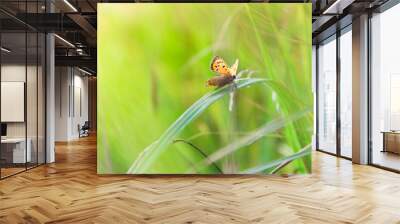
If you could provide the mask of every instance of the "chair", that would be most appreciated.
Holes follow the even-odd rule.
[[[78,123],[79,138],[83,137],[87,137],[89,134],[90,124],[89,126],[89,121],[85,121],[85,122],[81,127]]]

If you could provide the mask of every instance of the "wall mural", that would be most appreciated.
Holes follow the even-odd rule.
[[[98,174],[302,174],[311,172],[311,141],[313,130],[313,100],[311,70],[311,4],[228,3],[224,4],[99,4],[98,23]]]

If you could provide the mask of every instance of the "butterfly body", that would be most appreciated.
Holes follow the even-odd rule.
[[[207,86],[211,86],[222,87],[233,82],[236,78],[236,73],[238,66],[238,60],[236,60],[234,64],[230,67],[229,67],[221,57],[217,56],[215,56],[212,61],[210,66],[211,70],[217,73],[218,75],[212,78],[207,81]]]
[[[236,76],[228,76],[220,75],[212,78],[207,81],[207,85],[210,86],[222,87],[233,82],[235,80]]]

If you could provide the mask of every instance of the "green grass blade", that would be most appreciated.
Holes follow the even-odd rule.
[[[206,158],[207,160],[208,156],[202,149],[190,142],[186,140],[182,139],[178,139],[173,141],[175,142],[173,143],[180,143],[180,142],[184,143],[189,146],[201,155],[202,155],[205,160]],[[223,174],[223,172],[222,170],[217,163],[212,163],[213,167],[221,174]]]
[[[281,159],[275,160],[271,162],[266,163],[262,165],[251,168],[241,172],[239,173],[243,174],[254,174],[259,173],[263,171],[273,167],[278,166],[281,164],[287,163],[296,159],[301,158],[310,154],[311,152],[311,145],[308,145],[296,153],[292,155],[285,157]]]
[[[187,109],[165,132],[161,135],[159,139],[154,142],[142,151],[138,157],[133,163],[128,170],[127,173],[144,173],[154,162],[159,156],[183,129],[188,125],[195,119],[200,116],[202,112],[206,110],[209,106],[227,94],[231,92],[233,88],[229,85],[224,87],[216,89],[205,95]],[[236,87],[235,89],[239,89],[250,86],[254,84],[260,83],[264,83],[268,81],[267,79],[255,78],[247,78],[245,79],[239,79],[235,81]]]
[[[303,117],[312,111],[311,109],[307,109],[293,114],[283,118],[281,117],[269,122],[256,130],[251,132],[250,134],[237,140],[226,146],[216,151],[216,152],[209,156],[206,163],[209,164],[217,161],[241,148],[252,144],[266,135],[280,129],[286,125],[290,123]]]

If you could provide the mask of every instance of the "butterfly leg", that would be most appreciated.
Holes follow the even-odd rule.
[[[232,92],[237,90],[238,88],[236,83],[234,82],[232,82],[231,89]]]

